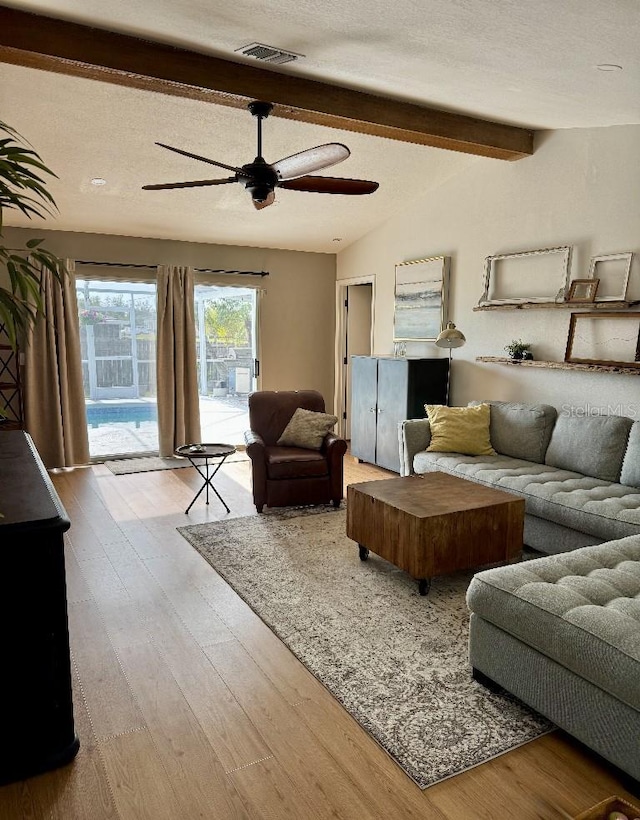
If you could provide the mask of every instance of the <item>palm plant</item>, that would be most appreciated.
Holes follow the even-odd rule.
[[[30,219],[34,217],[45,218],[56,210],[56,203],[46,188],[47,176],[55,177],[54,173],[43,163],[39,155],[25,144],[24,137],[0,120],[0,135],[5,135],[0,141],[0,269],[4,268],[8,274],[9,288],[0,286],[0,321],[4,326],[11,345],[14,349],[43,308],[40,286],[41,269],[47,269],[60,281],[66,272],[63,261],[42,247],[43,239],[32,239],[26,242],[24,250],[8,248],[4,245],[2,234],[4,209],[17,209]]]

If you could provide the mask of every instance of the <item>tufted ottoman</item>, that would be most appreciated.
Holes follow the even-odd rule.
[[[640,536],[636,535],[564,553],[480,572],[472,580],[466,597],[471,613],[470,636],[470,660],[476,677],[497,683],[634,778],[640,781]]]

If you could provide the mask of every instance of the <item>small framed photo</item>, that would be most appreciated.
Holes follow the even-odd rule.
[[[575,303],[594,303],[600,280],[597,278],[592,279],[576,279],[571,282],[566,302]]]

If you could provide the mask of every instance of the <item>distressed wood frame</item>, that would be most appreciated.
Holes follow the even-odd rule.
[[[596,278],[591,279],[576,279],[571,282],[566,301],[569,303],[579,304],[580,303],[594,303],[600,279]],[[576,293],[582,285],[586,291],[585,295],[582,297]]]
[[[632,251],[612,254],[595,256],[590,259],[589,278],[600,281],[601,277],[597,277],[597,268],[598,264],[614,261],[619,261],[626,262],[626,267],[623,276],[623,282],[620,295],[606,296],[596,297],[595,301],[602,302],[612,301],[610,302],[626,301],[628,285],[629,281],[633,254]]]
[[[560,246],[558,247],[506,254],[488,256],[485,261],[484,284],[484,290],[479,302],[479,306],[537,303],[560,302],[565,300],[569,289],[570,279],[571,246]],[[562,270],[563,280],[556,292],[548,296],[536,297],[518,297],[499,299],[489,299],[489,293],[492,282],[496,277],[497,264],[506,260],[514,260],[539,256],[560,254],[563,259],[563,266]]]
[[[564,361],[568,363],[586,364],[606,366],[632,368],[640,370],[640,312],[624,311],[615,312],[600,311],[596,312],[571,313],[567,343]],[[578,357],[574,355],[573,350],[577,329],[577,321],[586,319],[610,320],[623,319],[636,319],[638,323],[638,334],[636,338],[634,359],[624,361],[609,359],[595,359]]]

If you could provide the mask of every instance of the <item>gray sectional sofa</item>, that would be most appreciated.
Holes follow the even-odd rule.
[[[526,505],[524,542],[529,546],[544,553],[556,553],[640,533],[640,422],[619,416],[561,415],[551,406],[488,401],[491,406],[490,437],[496,456],[468,456],[455,453],[431,453],[426,451],[431,438],[428,419],[407,420],[399,425],[401,475],[419,474],[438,470],[509,491],[524,498]]]
[[[471,611],[469,653],[474,676],[487,685],[498,684],[583,742],[636,781],[640,781],[640,422],[616,416],[558,416],[553,407],[491,402],[491,442],[498,455],[473,457],[452,453],[428,453],[429,423],[425,420],[406,421],[400,427],[400,450],[403,475],[440,470],[516,493],[526,499],[524,542],[547,556],[480,572],[473,577],[466,596]]]
[[[635,780],[640,782],[640,536],[632,536],[598,545],[483,571],[473,577],[466,596],[471,611],[469,653],[475,677],[485,684],[494,681],[588,746]]]

